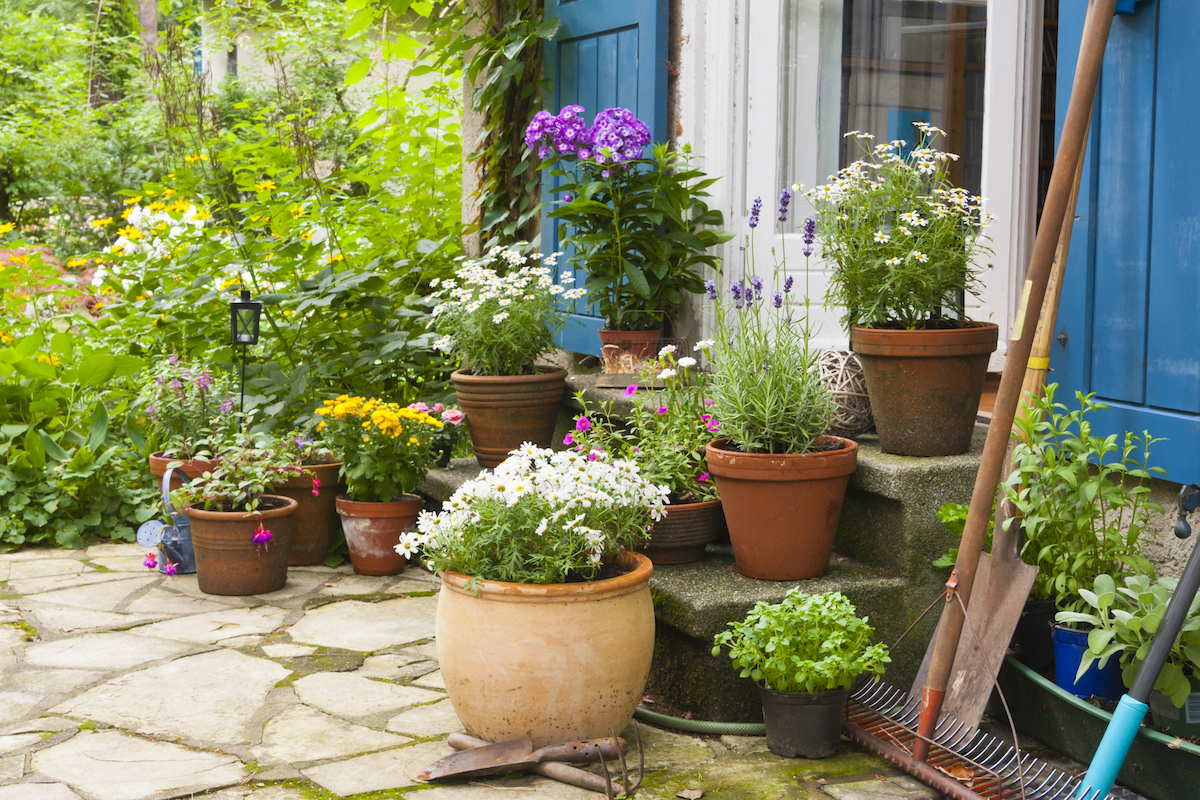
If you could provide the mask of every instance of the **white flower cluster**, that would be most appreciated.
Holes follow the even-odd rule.
[[[541,517],[530,534],[535,536],[578,537],[587,542],[592,563],[599,563],[603,554],[623,532],[611,512],[623,509],[641,512],[648,510],[650,519],[657,521],[663,518],[670,491],[668,487],[654,484],[642,477],[638,466],[628,460],[607,460],[602,456],[594,458],[571,451],[556,452],[526,443],[490,473],[485,471],[459,488],[438,513],[421,512],[415,531],[403,533],[395,550],[409,558],[421,545],[434,551],[444,550],[461,541],[468,529],[482,521],[476,506],[485,501],[502,501],[505,507],[513,509],[529,497],[533,500],[532,508],[540,509]]]
[[[179,201],[163,208],[163,203],[152,204],[155,208],[133,205],[126,218],[127,226],[120,229],[119,235],[112,247],[114,251],[126,254],[148,253],[160,258],[169,257],[181,243],[188,242],[191,231],[204,226],[207,215],[201,214],[196,206],[186,201]]]

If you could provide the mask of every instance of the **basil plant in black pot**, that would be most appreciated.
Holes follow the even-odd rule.
[[[844,708],[850,689],[862,674],[881,675],[890,659],[886,644],[871,642],[875,632],[865,617],[859,617],[855,607],[842,593],[808,594],[794,588],[779,604],[757,603],[742,622],[729,623],[730,629],[715,636],[714,657],[725,647],[742,676],[754,679],[760,690],[769,751],[784,757],[824,758],[837,754]]]

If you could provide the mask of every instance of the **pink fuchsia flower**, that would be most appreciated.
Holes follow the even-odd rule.
[[[573,433],[568,432],[562,441],[565,446],[570,446],[575,444],[575,438]]]
[[[697,477],[698,482],[707,482],[710,477],[710,473],[706,472]]]
[[[321,484],[318,478],[314,477],[313,482],[312,495],[315,497],[319,496],[320,492],[320,486]]]
[[[631,384],[625,389],[624,394],[627,397],[633,396],[638,390],[637,384]]]
[[[408,406],[408,409],[413,410],[424,413],[428,413],[430,410],[428,406],[423,402],[418,401],[413,403]]]
[[[704,403],[705,403],[706,406],[710,406],[715,405],[715,401],[710,399],[705,399]]]
[[[146,568],[155,569],[158,565],[158,564],[155,552],[151,551],[146,554],[143,564]]]
[[[593,425],[587,417],[581,417],[576,420],[575,429],[580,432],[587,432]]]
[[[659,415],[664,415],[668,413],[669,407],[666,406],[658,408],[656,413]]]
[[[434,404],[430,409],[432,413],[439,414],[443,412],[444,408],[443,404],[439,402]]]
[[[259,555],[265,547],[269,552],[269,543],[273,537],[273,533],[265,529],[261,522],[253,535],[253,542]]]
[[[441,419],[450,424],[457,426],[463,422],[465,416],[461,410],[452,408],[451,409],[447,409],[441,413]]]
[[[168,576],[172,576],[176,575],[179,564],[173,563],[168,560],[164,562],[164,566],[163,570],[164,574]]]

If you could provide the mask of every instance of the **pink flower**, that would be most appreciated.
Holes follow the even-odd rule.
[[[707,472],[702,474],[697,478],[698,482],[707,482],[711,474]]]
[[[581,417],[576,420],[575,427],[576,431],[583,432],[590,430],[592,424],[587,417]]]
[[[599,450],[591,450],[588,455],[588,461],[596,461],[602,454]]]
[[[669,407],[664,406],[657,409],[657,415],[664,415],[668,413]]]
[[[253,542],[256,546],[256,550],[260,556],[263,548],[269,550],[268,544],[273,539],[273,533],[265,529],[261,522],[253,535]]]
[[[568,446],[575,444],[575,438],[572,432],[568,432],[563,440],[563,445]]]
[[[432,413],[440,414],[444,409],[443,404],[439,402],[434,404],[431,409]]]
[[[462,411],[458,409],[450,408],[452,409],[447,409],[441,413],[441,419],[450,424],[457,426],[461,424],[465,417]]]
[[[706,398],[704,402],[706,406],[711,406],[715,404],[714,400],[707,399]]]
[[[413,410],[424,413],[428,413],[430,409],[425,403],[419,401],[413,403],[408,406],[408,409]]]
[[[321,483],[318,478],[314,477],[313,482],[312,494],[314,497],[319,496],[320,492],[319,493]]]
[[[636,384],[631,384],[625,389],[624,394],[627,397],[633,396],[637,392],[638,388]]]
[[[718,433],[720,425],[720,421],[715,418],[711,418],[706,425],[706,429],[711,433]]]
[[[158,566],[156,555],[152,550],[146,554],[143,564],[146,567],[150,569],[154,569]]]
[[[177,574],[178,563],[173,563],[168,560],[164,564],[164,574],[168,576],[173,576]]]

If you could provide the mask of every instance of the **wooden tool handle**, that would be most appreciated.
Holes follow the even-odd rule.
[[[616,759],[628,749],[627,743],[621,738],[607,737],[600,739],[570,742],[541,748],[533,753],[533,758],[540,762],[552,761],[578,763],[598,763],[601,759],[601,754],[606,761]]]
[[[552,762],[529,765],[528,771],[552,779],[602,794],[607,794],[607,783],[603,777],[569,765]],[[489,742],[465,734],[451,733],[446,742],[452,747],[459,750],[470,749],[487,745]]]

